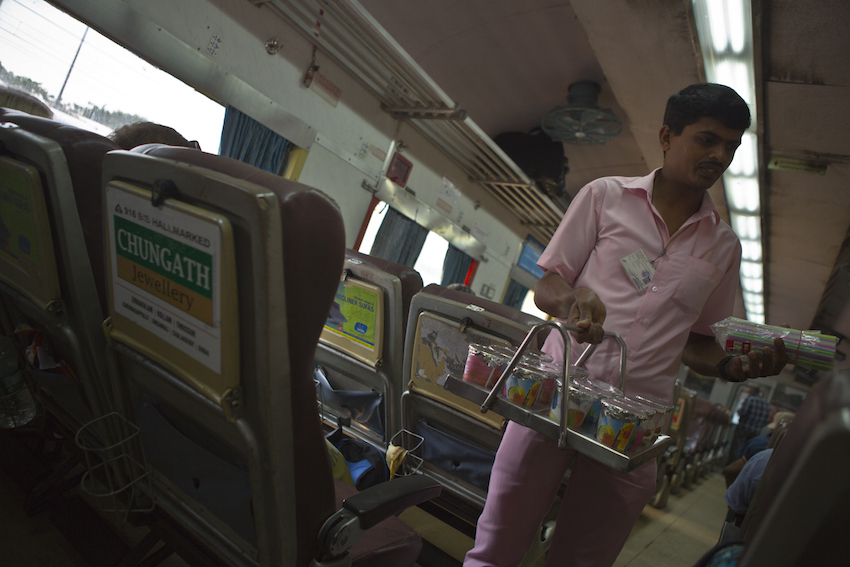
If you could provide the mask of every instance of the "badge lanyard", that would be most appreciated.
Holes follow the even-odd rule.
[[[640,249],[620,260],[622,266],[625,271],[627,276],[632,283],[639,294],[642,294],[651,283],[655,273],[655,264],[661,257],[665,256],[670,245],[684,230],[680,229],[665,243],[657,221],[655,225],[659,235],[662,246],[661,253],[652,261],[648,260],[642,249]]]
[[[649,262],[655,268],[655,262],[659,260],[661,257],[665,256],[668,248],[674,239],[680,235],[684,231],[681,227],[679,231],[678,231],[668,240],[666,244],[664,242],[663,236],[657,223],[653,217],[654,223],[658,233],[661,241],[662,247],[661,253],[654,259]]]

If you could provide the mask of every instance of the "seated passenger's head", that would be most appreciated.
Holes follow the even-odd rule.
[[[669,98],[665,112],[663,124],[669,127],[673,134],[680,135],[686,126],[693,124],[705,117],[714,118],[729,128],[736,130],[745,130],[750,127],[751,119],[749,108],[746,103],[737,92],[727,86],[710,83],[699,83],[687,87]]]
[[[50,119],[53,119],[53,112],[47,105],[35,97],[25,92],[7,87],[0,86],[0,107],[8,108],[21,111],[30,114]]]
[[[795,415],[793,412],[782,411],[778,411],[774,416],[772,420],[767,427],[771,430],[775,429],[780,423],[785,422],[792,422]]]
[[[460,291],[474,296],[475,295],[473,291],[469,286],[459,283],[454,283],[447,286],[447,289],[451,290]]]
[[[138,122],[120,127],[110,134],[109,138],[122,148],[128,150],[141,145],[155,143],[176,146],[181,146],[200,149],[196,142],[189,141],[172,128],[150,122]]]

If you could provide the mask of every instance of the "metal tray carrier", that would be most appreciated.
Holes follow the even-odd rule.
[[[458,377],[446,374],[441,381],[444,389],[480,405],[481,412],[485,413],[492,409],[508,419],[557,440],[559,449],[571,448],[618,471],[627,472],[659,456],[672,441],[668,435],[660,435],[650,447],[633,447],[625,454],[572,430],[567,427],[567,415],[569,387],[569,364],[571,344],[568,331],[581,332],[578,327],[555,321],[546,321],[533,327],[528,334],[506,368],[490,391],[464,381]],[[563,401],[560,405],[560,423],[556,423],[548,418],[497,397],[507,379],[537,334],[545,328],[553,328],[563,336],[565,346],[562,377],[559,393]],[[619,388],[625,393],[626,344],[618,334],[605,332],[604,337],[616,340],[620,347]],[[579,357],[575,366],[583,366],[597,346],[591,344]]]

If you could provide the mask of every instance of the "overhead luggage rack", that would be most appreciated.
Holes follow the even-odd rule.
[[[464,381],[458,377],[446,374],[439,382],[447,390],[481,406],[482,413],[492,409],[509,420],[530,428],[558,441],[561,450],[568,446],[618,471],[627,472],[659,456],[671,442],[670,436],[660,434],[650,446],[637,445],[622,453],[572,429],[567,426],[567,403],[560,403],[560,424],[547,417],[533,412],[499,397],[499,392],[538,332],[549,326],[564,335],[565,350],[564,369],[559,394],[561,400],[567,400],[569,377],[570,342],[566,332],[579,329],[551,320],[533,327],[493,387],[489,390]],[[615,338],[621,345],[620,387],[622,391],[625,380],[624,370],[625,344],[619,336],[606,332],[606,337]],[[593,347],[589,347],[578,359],[576,366],[581,366],[593,352]]]
[[[397,117],[404,118],[461,167],[471,180],[482,185],[502,203],[516,214],[533,235],[545,242],[551,238],[565,210],[546,195],[434,81],[363,7],[355,0],[250,0],[255,5],[268,7],[297,29],[350,72],[380,100],[383,110]]]

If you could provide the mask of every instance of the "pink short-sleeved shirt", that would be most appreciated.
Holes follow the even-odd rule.
[[[658,169],[646,176],[638,178],[613,177],[601,178],[585,186],[571,203],[556,232],[537,263],[543,270],[556,272],[575,288],[589,288],[599,296],[608,311],[603,329],[619,334],[627,344],[626,394],[640,394],[664,401],[672,400],[672,389],[690,331],[706,335],[712,335],[709,325],[730,315],[733,307],[741,256],[740,242],[729,226],[722,222],[709,194],[705,194],[701,207],[674,235],[669,235],[665,222],[652,204],[653,183]],[[585,365],[592,377],[617,385],[619,348],[613,339],[605,339]],[[660,255],[665,243],[668,251],[654,262],[655,274],[647,289],[639,294],[619,261],[640,249],[650,261]],[[560,361],[563,356],[563,342],[559,333],[551,333],[543,349]],[[587,345],[579,345],[572,337],[571,360],[575,360]]]

